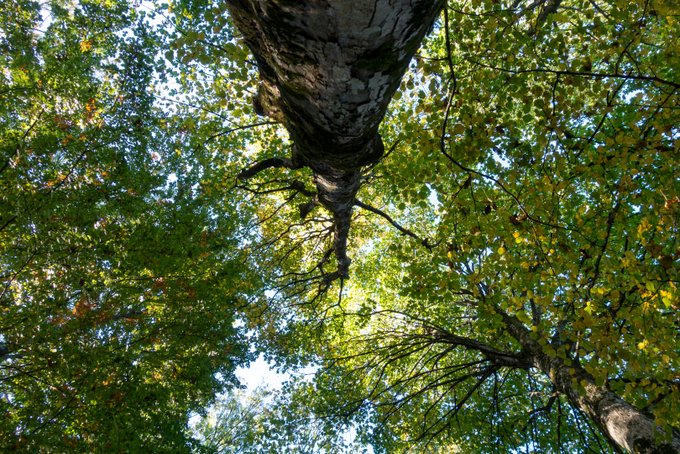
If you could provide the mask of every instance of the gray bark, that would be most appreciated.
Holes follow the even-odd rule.
[[[598,386],[592,376],[577,363],[566,365],[562,359],[551,357],[544,353],[543,348],[532,338],[531,334],[520,321],[500,310],[496,311],[502,316],[509,332],[520,344],[535,368],[547,375],[558,391],[566,396],[572,405],[584,412],[597,426],[613,445],[628,452],[644,454],[667,454],[680,453],[680,438],[676,434],[664,432],[652,418],[607,389],[607,386]]]
[[[228,6],[232,18],[255,57],[260,71],[261,83],[255,105],[257,112],[282,122],[289,132],[294,144],[291,159],[294,167],[309,167],[313,171],[318,201],[332,213],[334,222],[334,249],[338,267],[335,277],[348,278],[349,260],[346,250],[354,202],[360,186],[362,168],[378,162],[384,152],[384,145],[378,133],[378,127],[409,62],[443,6],[442,0],[229,0]]]

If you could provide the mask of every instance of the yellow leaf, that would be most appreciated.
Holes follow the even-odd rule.
[[[80,49],[82,53],[86,52],[90,50],[92,46],[92,42],[89,40],[84,40],[80,42]]]
[[[651,224],[649,222],[645,217],[640,224],[639,224],[637,229],[638,233],[638,237],[640,237],[647,231],[651,228]]]
[[[501,246],[500,246],[497,251],[499,255],[503,255],[506,251],[505,247]]]
[[[593,310],[592,303],[591,301],[588,301],[585,306],[584,311],[590,315],[591,315]]]

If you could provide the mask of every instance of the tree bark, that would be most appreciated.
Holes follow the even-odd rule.
[[[384,152],[384,145],[378,133],[378,128],[392,96],[397,88],[409,62],[443,6],[442,0],[228,0],[228,6],[232,19],[257,60],[261,81],[259,91],[254,103],[257,112],[284,123],[294,144],[291,158],[295,167],[308,167],[312,169],[320,203],[332,213],[334,224],[334,251],[339,266],[335,277],[348,278],[349,260],[346,250],[353,205],[361,183],[361,169],[379,161]]]
[[[498,309],[497,311],[503,318],[508,331],[520,344],[535,368],[547,375],[558,391],[567,397],[571,404],[585,413],[598,427],[603,435],[615,446],[628,452],[644,454],[667,454],[680,453],[680,438],[674,433],[667,433],[658,426],[652,418],[614,393],[608,390],[606,386],[598,386],[592,375],[575,362],[567,366],[563,359],[545,354],[543,349],[520,321]]]

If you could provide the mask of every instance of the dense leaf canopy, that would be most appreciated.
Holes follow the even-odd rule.
[[[41,3],[13,1],[2,5],[2,56],[0,222],[1,380],[2,410],[0,444],[4,449],[31,452],[40,450],[75,451],[95,449],[102,452],[187,449],[185,430],[188,409],[201,409],[223,385],[236,383],[233,371],[249,357],[243,331],[234,327],[238,308],[248,304],[250,290],[258,285],[239,248],[250,236],[234,222],[238,206],[211,201],[195,185],[203,170],[171,111],[162,109],[156,84],[161,84],[164,64],[157,56],[163,38],[149,24],[152,18],[123,2]]]
[[[37,1],[9,0],[0,10],[0,448],[21,452],[260,451],[338,452],[353,433],[353,449],[370,445],[374,452],[613,452],[589,415],[577,409],[552,378],[528,363],[528,344],[518,340],[518,329],[549,358],[576,369],[652,417],[667,433],[680,427],[679,275],[680,271],[680,96],[680,9],[670,0],[450,0],[407,72],[380,128],[388,153],[365,170],[349,237],[350,279],[330,282],[323,276],[336,258],[328,254],[332,223],[323,207],[314,207],[309,170],[269,169],[244,182],[235,177],[255,161],[285,155],[292,146],[284,127],[255,113],[250,99],[257,90],[257,67],[229,20],[224,2],[130,3],[123,0]],[[191,433],[186,424],[192,411],[202,413],[218,394],[238,384],[233,372],[260,352],[292,376],[278,397],[230,395]],[[236,414],[253,421],[250,433],[233,434]],[[316,374],[296,376],[295,370],[311,365]],[[589,385],[574,378],[574,387],[583,391]]]

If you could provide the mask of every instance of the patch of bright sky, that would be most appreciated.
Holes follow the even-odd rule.
[[[291,374],[286,372],[282,373],[275,370],[272,364],[265,360],[264,356],[261,353],[254,362],[250,363],[248,367],[239,367],[236,371],[236,375],[241,384],[245,386],[248,393],[252,392],[259,387],[265,387],[273,391],[281,389],[284,382],[292,378]],[[314,375],[316,368],[312,366],[307,366],[297,373],[310,377]],[[268,289],[264,294],[269,298],[275,297],[276,292]]]
[[[497,153],[498,152],[492,151],[492,156],[495,162],[499,164],[502,168],[507,169],[511,168],[511,161]]]
[[[428,198],[428,200],[431,206],[433,206],[434,210],[436,211],[440,208],[442,204],[440,200],[439,201],[438,193],[434,187],[428,183],[426,185],[428,188],[430,192]]]
[[[291,378],[290,374],[277,372],[273,369],[271,364],[264,359],[263,355],[259,355],[259,357],[246,368],[240,367],[236,370],[236,375],[239,380],[246,388],[247,392],[251,392],[260,387],[265,387],[271,390],[279,390],[285,381]]]

